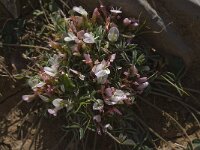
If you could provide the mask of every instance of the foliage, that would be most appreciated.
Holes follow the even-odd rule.
[[[75,137],[79,137],[82,141],[89,131],[93,131],[101,135],[107,135],[119,144],[130,146],[136,149],[149,149],[147,145],[151,145],[152,141],[152,135],[148,132],[151,131],[162,140],[162,138],[145,124],[137,114],[138,108],[138,100],[157,109],[164,114],[166,113],[144,99],[151,94],[172,98],[179,102],[179,98],[174,98],[173,94],[166,92],[166,86],[176,88],[180,95],[188,94],[184,90],[174,74],[166,71],[164,60],[158,53],[147,46],[140,40],[138,40],[138,36],[143,25],[136,18],[122,18],[122,10],[113,8],[109,11],[102,5],[94,10],[92,14],[88,13],[84,8],[74,6],[67,15],[53,3],[46,5],[42,5],[42,11],[37,9],[34,13],[33,23],[37,24],[32,30],[35,38],[25,41],[30,45],[39,44],[43,46],[33,46],[22,56],[30,62],[28,67],[23,74],[28,80],[28,84],[32,90],[31,95],[23,95],[22,99],[27,102],[38,102],[41,106],[43,114],[51,118],[60,116],[65,118],[65,123],[63,129],[67,132],[72,132]],[[169,114],[165,115],[176,123]],[[40,21],[35,23],[34,18]],[[32,21],[29,20],[31,25],[33,27]],[[14,77],[20,78],[19,74]],[[185,106],[185,103],[181,102],[180,103]],[[29,27],[28,31],[31,31]]]

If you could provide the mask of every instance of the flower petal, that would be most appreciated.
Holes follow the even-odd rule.
[[[50,76],[55,77],[56,74],[56,70],[52,69],[54,68],[48,67],[44,67],[44,72]]]
[[[97,99],[95,103],[93,105],[93,110],[97,110],[102,111],[104,107],[104,105],[103,100],[99,99]]]
[[[48,113],[54,116],[57,116],[57,110],[53,109],[48,109]]]
[[[101,121],[101,116],[99,115],[95,115],[93,118],[93,120],[97,122],[98,123],[102,122]]]
[[[147,88],[147,87],[149,84],[149,82],[145,82],[141,84],[137,87],[137,90],[142,91],[146,88]]]
[[[62,107],[62,105],[63,99],[57,98],[58,99],[54,99],[52,102],[53,105],[57,108],[58,107]]]
[[[95,40],[93,35],[89,33],[85,33],[84,36],[83,41],[86,43],[91,44],[95,43]]]
[[[88,14],[85,9],[83,9],[80,5],[79,7],[75,6],[73,7],[73,11],[74,11],[86,17]]]
[[[27,102],[31,102],[35,99],[36,95],[34,94],[32,95],[24,95],[23,94],[22,99]]]

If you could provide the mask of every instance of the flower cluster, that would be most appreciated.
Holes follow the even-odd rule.
[[[64,110],[77,112],[83,110],[88,112],[91,116],[95,125],[100,126],[104,125],[108,126],[109,122],[106,116],[123,115],[123,111],[120,109],[120,105],[129,106],[133,104],[137,95],[142,93],[149,84],[146,71],[140,71],[145,65],[145,59],[140,59],[145,57],[144,56],[143,52],[138,50],[136,44],[134,44],[134,32],[139,25],[139,21],[133,18],[122,18],[121,14],[122,10],[113,8],[109,11],[106,11],[105,7],[96,8],[90,18],[86,10],[81,7],[74,7],[69,18],[63,18],[64,25],[59,27],[59,34],[53,33],[52,38],[49,42],[49,48],[55,50],[50,54],[48,56],[48,61],[42,63],[36,75],[29,79],[29,83],[34,93],[30,95],[25,95],[21,98],[25,101],[30,102],[38,97],[48,104],[48,113],[56,117],[59,111]]]

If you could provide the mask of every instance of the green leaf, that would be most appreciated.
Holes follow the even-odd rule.
[[[61,81],[65,88],[65,90],[70,90],[74,88],[76,86],[74,84],[67,74],[63,74],[61,77]]]
[[[77,129],[81,127],[78,125],[72,125],[70,126],[66,126],[63,128],[68,129]]]
[[[137,58],[137,62],[135,62],[139,65],[142,65],[144,63],[145,59],[145,58],[144,54],[142,54]]]
[[[80,128],[79,131],[80,137],[80,141],[84,136],[84,132],[83,128]]]

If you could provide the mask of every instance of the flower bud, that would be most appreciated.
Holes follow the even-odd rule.
[[[95,8],[93,12],[92,19],[95,23],[96,21],[96,19],[100,17],[100,13],[98,9],[99,8]]]
[[[123,21],[123,23],[126,27],[127,26],[131,24],[131,20],[127,18],[126,17]]]
[[[36,95],[34,94],[30,95],[24,95],[22,96],[22,100],[26,101],[27,102],[32,102],[36,97]]]

